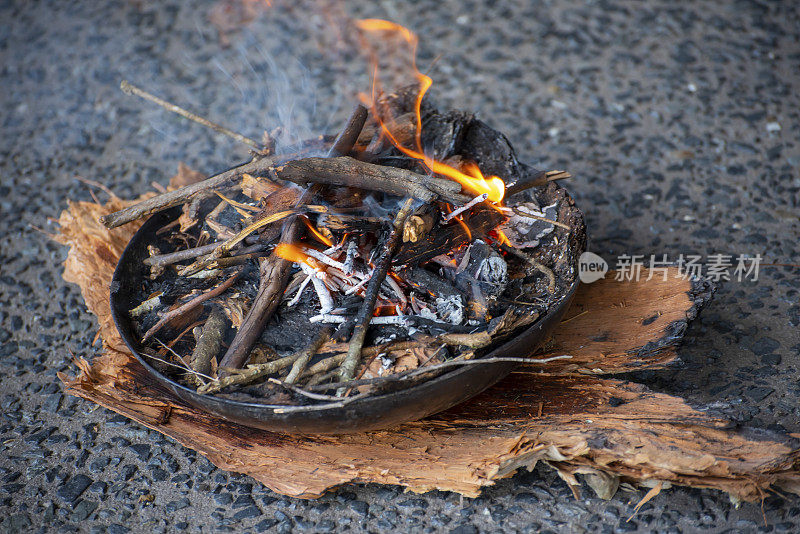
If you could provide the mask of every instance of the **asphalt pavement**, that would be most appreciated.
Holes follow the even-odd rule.
[[[279,496],[250,478],[222,471],[189,449],[105,409],[65,395],[56,372],[74,373],[73,354],[91,358],[97,322],[86,311],[78,289],[60,279],[66,250],[46,237],[67,200],[105,195],[78,178],[100,181],[121,196],[137,195],[170,178],[181,161],[206,172],[220,170],[247,158],[245,147],[119,91],[123,78],[253,137],[282,125],[285,140],[338,131],[359,92],[369,88],[369,70],[346,46],[354,36],[339,23],[346,18],[381,17],[406,25],[420,35],[420,65],[435,79],[431,95],[440,107],[470,110],[509,137],[522,160],[543,168],[566,169],[575,176],[567,185],[586,214],[591,249],[614,266],[619,256],[698,257],[705,268],[720,254],[735,266],[738,258],[762,257],[757,279],[724,281],[714,300],[687,332],[679,367],[629,377],[724,414],[739,425],[800,433],[800,304],[800,9],[795,2],[674,2],[572,1],[514,2],[445,1],[346,3],[273,1],[269,7],[251,0],[220,2],[122,2],[0,1],[0,434],[0,528],[10,531],[74,532],[259,531],[560,532],[797,532],[800,528],[800,498],[770,495],[761,503],[734,506],[722,492],[676,488],[662,491],[626,522],[645,491],[619,492],[610,502],[595,498],[587,485],[580,500],[546,466],[502,480],[474,500],[441,491],[414,496],[392,486],[347,486],[313,501]]]

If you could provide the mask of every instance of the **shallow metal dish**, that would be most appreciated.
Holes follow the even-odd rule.
[[[518,364],[514,362],[502,362],[465,366],[445,373],[437,377],[401,390],[358,399],[343,406],[310,406],[299,410],[284,406],[242,402],[200,394],[163,375],[151,366],[140,353],[141,346],[128,311],[133,305],[134,280],[140,280],[147,274],[142,260],[148,256],[145,248],[157,229],[174,220],[180,215],[180,208],[173,208],[156,214],[148,219],[127,245],[115,270],[111,287],[110,303],[113,318],[122,338],[134,356],[153,378],[183,401],[236,423],[272,431],[309,434],[336,434],[380,429],[406,422],[414,421],[444,410],[469,399],[506,377]],[[572,300],[579,283],[577,278],[556,305],[551,306],[547,314],[518,335],[493,350],[483,357],[522,357],[533,354],[559,323]]]

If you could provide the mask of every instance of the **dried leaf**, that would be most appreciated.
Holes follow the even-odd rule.
[[[168,190],[172,190],[177,189],[206,179],[206,175],[198,171],[192,169],[181,161],[178,166],[177,174],[170,178]]]

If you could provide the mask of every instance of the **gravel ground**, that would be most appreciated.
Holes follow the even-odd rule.
[[[0,151],[0,222],[5,230],[0,251],[0,432],[1,526],[8,531],[158,532],[163,531],[353,531],[796,532],[800,529],[800,499],[770,496],[762,504],[733,506],[722,493],[683,489],[664,491],[625,522],[642,493],[620,493],[609,502],[594,498],[588,488],[577,502],[553,472],[542,469],[503,480],[474,501],[438,491],[415,497],[392,487],[354,485],[312,501],[282,498],[247,477],[220,471],[192,451],[104,409],[64,395],[55,373],[73,370],[71,355],[92,356],[96,323],[83,306],[79,292],[59,277],[66,252],[35,228],[50,231],[67,198],[90,199],[90,190],[78,177],[102,181],[122,196],[141,193],[153,180],[164,183],[182,160],[198,170],[217,170],[243,160],[247,153],[230,141],[119,92],[123,77],[253,136],[282,123],[296,136],[335,130],[347,115],[353,91],[368,87],[365,68],[337,46],[339,34],[323,25],[344,10],[354,17],[379,16],[405,24],[422,35],[420,62],[425,68],[441,53],[431,72],[436,81],[432,95],[442,107],[468,108],[509,136],[523,160],[548,168],[566,168],[576,177],[568,184],[586,213],[594,250],[611,262],[620,254],[762,254],[765,263],[799,263],[800,165],[800,14],[794,2],[649,3],[637,9],[622,1],[375,3],[327,7],[276,1],[268,11],[257,7],[245,29],[221,34],[206,23],[211,13],[222,24],[222,4],[132,1],[128,2],[0,2]],[[688,333],[680,368],[633,376],[653,388],[719,410],[741,424],[800,433],[798,267],[763,266],[757,282],[729,282]]]

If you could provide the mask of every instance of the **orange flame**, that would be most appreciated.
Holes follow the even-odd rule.
[[[324,270],[324,266],[314,258],[306,254],[301,248],[291,244],[285,243],[280,243],[275,248],[273,252],[279,257],[295,263],[302,263],[318,271]]]
[[[485,178],[477,165],[472,164],[463,172],[442,162],[437,161],[425,154],[422,148],[421,137],[421,106],[424,95],[432,84],[432,79],[418,70],[416,63],[416,51],[418,43],[418,37],[408,29],[398,24],[389,21],[378,19],[365,19],[357,22],[358,28],[366,32],[386,31],[398,33],[411,47],[412,59],[411,64],[419,83],[419,91],[416,99],[414,112],[416,117],[415,141],[416,149],[404,147],[393,135],[378,112],[376,104],[377,94],[380,88],[378,73],[377,58],[373,57],[374,70],[371,97],[361,94],[361,99],[372,111],[379,123],[385,135],[396,148],[408,156],[421,161],[431,171],[451,179],[461,184],[464,189],[477,196],[486,193],[490,201],[497,203],[502,202],[505,192],[505,185],[502,179],[496,176]]]
[[[472,240],[472,234],[469,227],[463,219],[459,216],[455,216],[452,220],[454,220],[461,225],[465,232],[470,243]],[[452,212],[452,209],[446,205],[447,212],[450,213]]]
[[[333,247],[334,243],[328,238],[319,232],[319,230],[313,226],[307,217],[303,216],[301,218],[306,225],[310,233],[319,241],[329,247]]]

